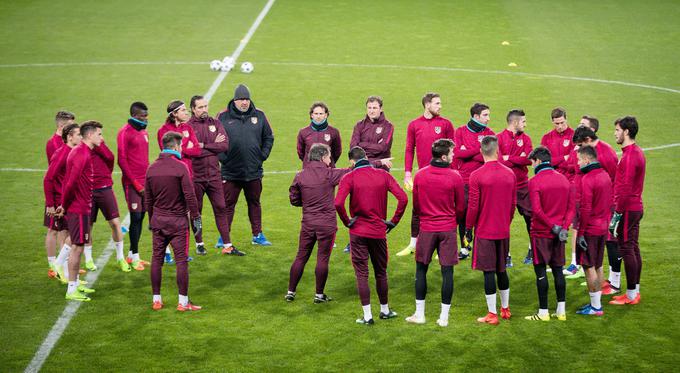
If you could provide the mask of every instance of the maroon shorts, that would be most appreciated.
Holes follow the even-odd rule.
[[[90,216],[89,214],[67,213],[66,215],[66,219],[71,240],[73,245],[82,246],[90,240],[90,226],[91,228]]]
[[[457,235],[456,229],[442,232],[427,232],[421,231],[418,236],[416,247],[416,261],[420,263],[427,264],[431,262],[432,256],[436,249],[439,256],[439,263],[443,266],[452,266],[458,264],[458,258]]]
[[[96,222],[98,211],[101,210],[103,215],[107,221],[120,217],[115,195],[111,186],[106,188],[93,190],[93,199],[91,217],[91,221],[92,223]]]
[[[579,265],[598,268],[602,267],[603,263],[603,258],[606,239],[606,235],[599,236],[585,236],[588,247],[586,252],[577,245],[577,260]]]
[[[52,217],[48,216],[45,212],[44,217],[44,221],[43,225],[47,228],[54,231],[60,231],[65,230],[67,229],[66,224],[64,217]]]
[[[488,272],[486,271],[505,272],[506,270],[506,261],[509,251],[509,238],[496,240],[484,239],[475,237],[474,242],[473,249],[472,268],[478,270]]]
[[[565,243],[560,241],[558,238],[531,237],[531,247],[533,251],[533,261],[534,265],[543,264],[553,267],[560,267],[564,266],[565,260]]]
[[[530,202],[528,186],[523,188],[517,189],[517,201],[516,203],[518,212],[523,216],[531,217],[532,215],[531,202]]]
[[[144,202],[143,195],[136,191],[132,185],[124,185],[125,196],[129,212],[146,212]]]

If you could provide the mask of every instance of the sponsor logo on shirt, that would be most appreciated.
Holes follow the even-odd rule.
[[[566,147],[570,146],[569,145],[569,141],[570,143],[569,139],[565,139],[563,142],[563,146]]]
[[[189,132],[186,130],[185,130],[182,132],[184,137],[189,137]]]
[[[209,131],[214,133],[215,131],[216,133],[216,127],[214,125],[210,125],[209,127]]]
[[[522,145],[523,147],[523,141],[522,139],[518,139],[517,141],[517,145],[521,147]]]
[[[256,123],[257,125],[258,121],[257,117],[251,117],[251,123],[255,125]]]
[[[376,134],[381,134],[383,129],[383,127],[377,127],[376,130]]]
[[[441,132],[441,128],[440,126],[436,126],[435,128],[434,126],[434,130],[436,134],[440,134]]]
[[[329,134],[324,134],[324,139],[327,143],[328,142],[331,140],[331,135]]]

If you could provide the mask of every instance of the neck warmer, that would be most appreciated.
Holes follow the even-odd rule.
[[[537,174],[542,171],[548,169],[554,169],[548,161],[544,162],[535,167],[534,170],[535,174]]]
[[[175,156],[179,159],[181,159],[181,154],[177,151],[170,149],[165,149],[161,151],[163,152],[161,153],[167,153],[171,154]]]
[[[148,123],[149,122],[144,122],[132,117],[131,116],[128,120],[128,124],[129,124],[138,131],[146,128]]]
[[[431,166],[435,167],[444,168],[448,168],[450,167],[450,163],[444,162],[443,160],[439,159],[432,159],[430,163]]]
[[[361,160],[356,161],[354,166],[353,169],[357,169],[365,167],[369,167],[371,166],[369,161],[365,158],[359,159]]]
[[[482,131],[487,128],[487,126],[479,122],[472,118],[471,118],[467,125],[467,127],[471,132],[478,133]]]
[[[581,172],[585,174],[593,170],[597,169],[602,168],[602,167],[599,162],[595,161],[595,162],[590,163],[587,165],[580,168]]]
[[[310,124],[311,128],[315,131],[322,131],[326,130],[328,126],[328,122],[325,118],[322,122],[318,123],[316,121],[312,120]]]

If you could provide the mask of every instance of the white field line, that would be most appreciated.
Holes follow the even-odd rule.
[[[46,63],[7,64],[0,64],[0,68],[22,68],[45,67],[62,67],[85,66],[114,66],[137,65],[194,65],[207,64],[210,62],[190,61],[119,61],[117,62],[68,62]]]
[[[72,301],[68,303],[58,320],[57,320],[24,372],[38,372],[41,368],[49,356],[52,350],[61,337],[83,302]],[[102,253],[97,259],[96,264],[100,270],[88,273],[86,280],[90,284],[94,285],[112,254],[115,248],[112,238]],[[236,57],[240,54],[247,44],[253,34],[273,4],[275,0],[269,0],[268,2],[251,27],[246,36],[241,42],[235,53]],[[205,95],[208,101],[217,89],[227,74],[226,72],[220,74]],[[128,226],[130,219],[129,212],[124,219],[123,225]]]
[[[0,172],[34,172],[43,173],[47,171],[43,169],[21,168],[0,168]],[[650,151],[659,150],[676,147],[680,146],[680,143],[674,143],[652,147],[646,148],[641,149],[646,152]],[[278,171],[264,171],[265,176],[266,175],[291,174],[298,172],[300,170],[282,170]],[[404,168],[392,168],[391,171],[402,171]],[[618,154],[622,153],[619,150]],[[113,173],[119,173],[118,171]]]

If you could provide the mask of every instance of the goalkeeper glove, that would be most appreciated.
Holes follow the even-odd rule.
[[[622,217],[622,213],[615,212],[610,222],[609,227],[609,231],[613,237],[617,237],[618,233],[618,227],[620,223]]]
[[[577,244],[583,251],[587,251],[588,249],[588,244],[584,236],[578,236],[577,239]]]
[[[564,229],[561,229],[558,235],[559,240],[562,242],[566,242],[568,238],[568,230]]]
[[[551,230],[551,231],[554,235],[559,236],[560,232],[562,229],[562,227],[558,225],[554,224]]]
[[[463,243],[465,247],[469,247],[473,241],[473,232],[471,228],[467,228],[465,231],[464,237],[464,241]]]
[[[352,217],[346,225],[347,228],[351,228],[354,224],[356,221],[358,217],[356,216],[354,217]]]
[[[192,220],[192,226],[194,230],[195,234],[199,234],[202,230],[202,221],[201,217],[198,217]]]

